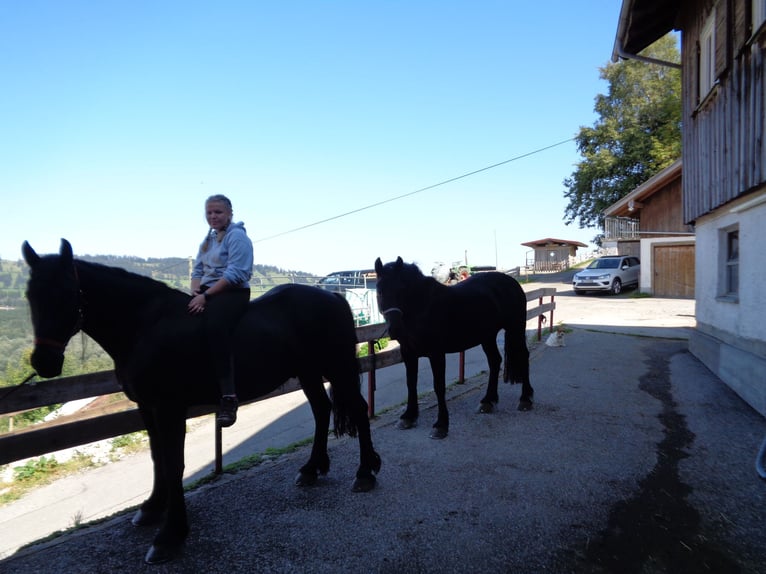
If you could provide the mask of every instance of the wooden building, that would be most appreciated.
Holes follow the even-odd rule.
[[[603,248],[610,254],[631,255],[639,257],[641,261],[640,291],[662,297],[694,298],[695,270],[695,239],[693,226],[684,223],[682,204],[682,163],[679,159],[604,211],[605,218]]]
[[[576,252],[579,247],[587,247],[587,245],[578,241],[566,240],[551,238],[545,238],[520,244],[531,248],[534,255],[533,257],[527,257],[526,268],[530,268],[537,272],[553,272],[562,271],[568,269],[572,260],[575,256]]]
[[[684,223],[695,226],[695,291],[697,327],[689,342],[691,352],[758,411],[766,416],[766,323],[763,319],[766,308],[766,117],[766,85],[764,67],[766,39],[766,0],[623,0],[613,57],[644,59],[639,52],[671,30],[680,31],[683,111],[682,151],[683,171],[682,190]]]

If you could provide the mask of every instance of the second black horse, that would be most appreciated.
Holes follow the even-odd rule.
[[[408,394],[406,411],[400,416],[399,428],[413,427],[419,415],[417,396],[418,357],[428,357],[433,375],[433,385],[438,404],[438,416],[431,433],[432,438],[446,438],[450,426],[445,396],[446,353],[460,352],[480,344],[486,355],[489,368],[489,378],[486,393],[480,402],[480,412],[492,412],[498,400],[498,381],[502,358],[498,349],[497,336],[501,329],[505,330],[504,354],[505,358],[504,381],[523,384],[518,410],[532,409],[533,389],[529,380],[529,354],[526,342],[526,295],[516,279],[499,272],[487,272],[474,275],[454,286],[447,286],[423,274],[416,265],[406,263],[400,258],[384,265],[378,257],[376,261],[378,307],[387,322],[390,336],[399,342],[403,361],[405,365]]]

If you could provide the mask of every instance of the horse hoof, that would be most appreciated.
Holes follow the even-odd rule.
[[[520,401],[518,406],[518,410],[521,411],[527,411],[532,410],[533,406],[532,402],[530,401]]]
[[[316,484],[318,478],[316,473],[307,473],[299,472],[295,479],[295,485],[301,487],[312,486]]]
[[[133,526],[140,527],[156,525],[161,521],[163,514],[162,512],[150,512],[139,508],[132,518],[131,522]]]
[[[482,402],[479,407],[479,411],[478,412],[482,414],[489,414],[495,412],[495,407],[494,403],[490,402]]]
[[[180,552],[180,546],[152,545],[145,556],[145,561],[147,564],[154,565],[165,563],[174,559]]]
[[[415,420],[403,419],[400,418],[397,425],[397,428],[401,430],[408,430],[413,428],[417,425]]]
[[[448,429],[443,428],[433,427],[429,437],[433,439],[438,439],[438,440],[446,438],[448,434]]]
[[[352,486],[352,492],[368,492],[372,490],[376,485],[376,478],[371,475],[369,476],[361,477],[357,477],[354,482]]]

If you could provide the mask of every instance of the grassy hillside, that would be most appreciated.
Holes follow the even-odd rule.
[[[0,387],[19,383],[31,370],[28,364],[28,357],[32,349],[33,337],[28,308],[24,294],[28,277],[28,266],[22,261],[0,260]],[[79,259],[122,268],[135,273],[148,276],[181,290],[189,291],[192,260],[185,258],[153,258],[147,259],[125,256],[83,256]],[[111,360],[97,344],[84,335],[76,335],[68,347],[64,375],[73,375],[112,368]],[[257,297],[277,285],[287,283],[315,284],[318,277],[299,271],[288,271],[274,266],[254,265],[251,287],[253,297]]]

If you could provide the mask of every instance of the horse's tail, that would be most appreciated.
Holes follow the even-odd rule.
[[[515,334],[506,328],[504,338],[503,382],[512,384],[529,382],[529,354],[526,339],[526,333],[525,328]]]
[[[356,329],[353,313],[348,303],[343,296],[336,294],[340,301],[339,305],[342,310],[338,315],[338,321],[335,334],[331,339],[333,343],[328,350],[332,356],[330,359],[332,376],[331,381],[330,396],[332,403],[334,432],[336,436],[348,435],[352,437],[357,437],[358,425],[361,417],[367,418],[367,404],[361,393],[361,380],[356,352]]]
[[[358,417],[359,409],[359,401],[363,402],[366,414],[366,402],[357,390],[358,397],[353,396],[353,393],[349,393],[344,389],[340,389],[340,394],[333,384],[330,390],[330,395],[333,407],[333,419],[334,433],[336,437],[347,435],[351,437],[356,437],[358,428],[355,413]]]

